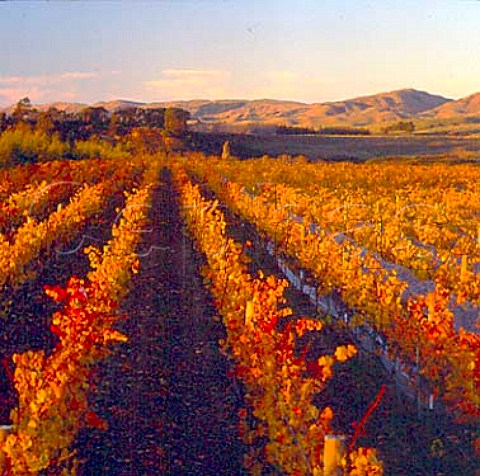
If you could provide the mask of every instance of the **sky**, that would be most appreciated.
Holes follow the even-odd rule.
[[[250,99],[273,98],[311,103],[337,100],[405,88],[413,88],[452,98],[458,98],[480,91],[480,0],[374,0],[146,0],[33,1],[0,1],[0,106],[11,105],[27,95],[35,103],[58,101],[90,103],[102,100],[126,99],[150,102],[183,99]]]

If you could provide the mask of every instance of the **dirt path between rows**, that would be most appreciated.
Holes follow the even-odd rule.
[[[237,438],[236,415],[242,404],[241,392],[227,375],[229,363],[219,352],[218,339],[224,337],[224,331],[199,273],[201,258],[194,250],[179,215],[177,195],[173,189],[170,173],[164,169],[161,174],[161,186],[156,192],[151,213],[151,232],[146,232],[139,252],[144,255],[141,260],[141,272],[133,278],[131,291],[122,309],[129,317],[118,328],[130,338],[128,342],[115,347],[111,356],[99,366],[97,390],[94,395],[92,405],[109,424],[108,431],[89,430],[82,433],[77,441],[78,457],[81,462],[79,473],[86,475],[242,475],[243,444]]]

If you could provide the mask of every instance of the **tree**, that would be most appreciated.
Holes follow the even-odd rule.
[[[165,126],[165,112],[166,112],[165,108],[152,108],[144,110],[144,117],[145,123],[144,125],[149,127],[164,128]]]
[[[129,108],[121,109],[112,114],[110,121],[110,132],[114,131],[115,135],[123,135],[127,134],[132,131],[133,127],[140,127],[145,125],[145,121],[143,115],[143,109],[136,107],[131,107]]]
[[[167,108],[165,112],[165,130],[169,136],[170,135],[177,137],[184,135],[187,130],[187,126],[186,121],[190,118],[190,114],[186,111],[182,109],[178,108]]]
[[[81,119],[84,123],[88,131],[94,133],[100,133],[105,129],[109,119],[108,112],[105,108],[101,107],[95,107],[91,106],[84,109],[79,115]]]
[[[111,113],[110,122],[108,129],[108,134],[110,137],[114,137],[120,134],[121,132],[121,119],[118,113],[116,112]]]
[[[33,107],[31,101],[29,97],[24,97],[23,99],[19,100],[12,114],[12,118],[15,123],[24,122],[29,122],[32,118],[32,114],[35,114],[37,111]]]
[[[415,129],[415,124],[411,121],[398,121],[398,122],[392,125],[388,126],[384,128],[384,133],[389,134],[387,133],[394,132],[400,132],[413,133]]]
[[[138,127],[133,129],[129,135],[125,139],[126,146],[131,152],[136,153],[152,154],[160,151],[165,150],[165,139],[163,135],[163,131],[159,131],[158,129],[145,127]]]
[[[8,120],[7,116],[5,112],[0,112],[0,133],[4,131],[8,126]]]
[[[38,114],[37,125],[37,129],[48,134],[52,133],[56,130],[56,126],[55,121],[58,116],[59,112],[56,108],[50,108],[46,111],[43,111]]]

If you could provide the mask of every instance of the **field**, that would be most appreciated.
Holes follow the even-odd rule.
[[[453,161],[478,160],[480,149],[480,139],[451,137],[443,135],[437,136],[417,136],[413,135],[352,137],[342,136],[290,136],[234,134],[204,134],[198,133],[195,144],[206,153],[218,154],[224,141],[229,140],[232,145],[232,154],[241,158],[260,157],[264,155],[276,156],[286,154],[294,156],[304,155],[313,160],[345,160],[357,162],[382,158],[404,158],[421,160],[430,157]]]
[[[480,119],[479,2],[434,2],[196,1],[78,1],[65,2],[0,1],[0,476],[480,476]]]
[[[478,325],[480,296],[480,170],[475,163],[341,162],[310,162],[289,157],[242,160],[185,152],[127,154],[122,158],[47,161],[7,167],[0,171],[1,351],[0,389],[1,413],[0,464],[4,475],[30,474],[315,475],[328,474],[327,435],[344,435],[342,475],[480,475],[480,338]],[[245,135],[240,146],[262,151],[344,158],[407,155],[453,153],[460,148],[478,153],[478,142],[453,139],[433,145],[433,138],[298,138],[258,139],[254,146]],[[232,142],[232,155],[240,143]]]

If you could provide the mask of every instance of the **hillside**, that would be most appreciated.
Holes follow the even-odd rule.
[[[366,125],[378,122],[399,120],[411,117],[418,113],[435,108],[450,101],[443,97],[412,89],[406,89],[340,101],[310,104],[298,102],[271,100],[267,99],[248,101],[182,101],[166,103],[159,103],[159,105],[181,107],[190,111],[193,117],[207,123],[223,123],[237,125],[254,123],[268,125],[276,125],[280,124],[313,127],[318,127],[322,125]]]
[[[306,113],[299,116],[298,120],[301,125],[310,123],[315,126],[326,124],[330,125],[339,124],[361,126],[381,122],[400,120],[413,117],[419,113],[431,109],[450,101],[443,97],[412,89],[405,89],[396,91],[361,97],[348,100],[312,105]]]
[[[266,99],[254,100],[200,101],[183,101],[163,103],[163,106],[172,107],[180,107],[189,111],[193,117],[198,119],[203,122],[218,122],[231,124],[250,123],[283,123],[296,114],[298,114],[312,106],[303,103],[297,102]]]
[[[466,97],[440,105],[440,106],[426,112],[422,115],[425,117],[441,119],[447,119],[462,116],[480,116],[480,93],[476,93]]]
[[[193,120],[198,120],[200,129],[222,124],[226,130],[252,126],[274,126],[281,125],[319,128],[325,126],[370,126],[375,124],[380,127],[385,124],[402,120],[433,121],[455,118],[457,123],[461,124],[471,122],[476,116],[480,116],[480,92],[464,98],[455,100],[413,89],[403,89],[395,91],[387,92],[338,101],[308,104],[300,102],[268,99],[248,100],[237,99],[217,100],[186,100],[146,103],[137,101],[123,100],[102,101],[92,104],[97,107],[103,107],[111,112],[134,107],[144,108],[177,107],[190,111]],[[34,105],[38,110],[45,110],[52,106],[68,112],[78,112],[89,105],[78,103],[56,102],[49,104]],[[15,106],[11,106],[3,110],[11,112]]]
[[[114,112],[135,107],[144,107],[146,103],[142,102],[125,100],[114,100],[112,101],[103,101],[97,102],[92,105],[95,107],[102,107],[110,112]]]

